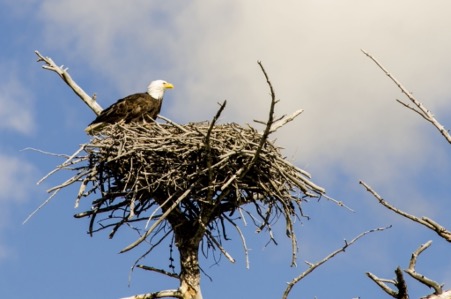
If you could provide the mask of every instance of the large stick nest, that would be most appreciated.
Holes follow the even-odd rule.
[[[149,237],[153,238],[160,233],[160,241],[175,227],[185,226],[191,228],[182,232],[198,238],[207,237],[208,248],[218,248],[226,255],[221,245],[223,239],[227,239],[225,223],[230,223],[241,233],[232,215],[237,209],[242,219],[247,214],[260,231],[264,229],[271,230],[271,224],[281,216],[285,219],[287,232],[293,243],[293,252],[297,248],[291,220],[302,214],[301,203],[306,197],[319,197],[325,193],[324,189],[312,183],[307,172],[293,165],[282,155],[281,150],[267,138],[272,131],[269,124],[263,133],[249,126],[244,127],[234,123],[215,125],[216,118],[211,122],[192,123],[180,125],[173,122],[144,124],[140,123],[118,124],[105,127],[101,133],[93,137],[89,143],[83,145],[62,164],[54,170],[69,169],[76,172],[70,179],[49,190],[56,192],[76,182],[81,182],[76,202],[77,207],[82,198],[95,196],[90,205],[90,209],[74,215],[78,218],[90,217],[89,234],[109,227],[111,238],[123,224],[145,223],[139,229],[144,232],[136,242],[123,250],[131,249]],[[199,225],[203,227],[199,236]]]
[[[293,228],[293,220],[302,215],[301,203],[307,197],[321,197],[326,191],[312,182],[308,173],[292,164],[281,154],[281,150],[268,139],[271,133],[296,117],[303,110],[298,110],[291,116],[274,119],[275,94],[268,79],[271,92],[271,103],[268,121],[263,123],[266,127],[261,132],[248,125],[244,127],[234,123],[220,124],[215,123],[225,106],[225,101],[211,122],[192,123],[180,125],[168,120],[164,123],[119,123],[106,127],[48,175],[62,169],[68,169],[76,173],[64,183],[48,190],[55,193],[74,183],[81,182],[76,202],[77,207],[82,198],[96,196],[89,204],[89,209],[74,216],[78,218],[90,217],[89,234],[110,227],[110,238],[125,224],[137,229],[140,237],[122,251],[130,250],[147,239],[152,245],[150,251],[173,231],[176,244],[180,244],[180,238],[192,239],[194,243],[206,240],[207,248],[219,249],[225,256],[232,260],[222,246],[222,241],[227,239],[226,223],[232,224],[240,235],[247,254],[244,236],[235,221],[240,218],[246,223],[246,217],[257,227],[257,231],[268,230],[270,237],[274,242],[271,226],[281,216],[285,219],[287,235],[292,241],[293,258],[291,263],[295,263],[297,244]],[[234,216],[235,211],[239,212],[239,216]]]
[[[137,216],[155,204],[171,206],[183,194],[184,198],[180,203],[187,217],[197,217],[200,213],[199,208],[205,204],[216,206],[224,213],[251,202],[278,203],[284,206],[299,201],[299,191],[308,196],[317,196],[325,191],[311,182],[307,173],[289,163],[281,154],[280,150],[267,139],[256,158],[262,135],[250,127],[244,128],[237,124],[233,123],[214,126],[209,134],[210,124],[207,122],[183,125],[164,124],[136,125],[132,124],[111,126],[99,137],[95,137],[85,148],[89,158],[89,165],[84,169],[86,181],[95,181],[94,189],[80,193],[81,197],[95,190],[100,191],[101,197],[93,202],[93,214],[104,212],[103,206],[108,212],[115,209],[127,209],[126,218],[130,218],[133,214]]]
[[[325,191],[311,182],[309,174],[287,161],[276,146],[255,129],[249,126],[243,127],[235,123],[216,125],[209,122],[193,123],[181,125],[171,122],[163,124],[117,124],[105,128],[100,135],[93,137],[91,142],[81,147],[85,153],[77,162],[89,162],[80,168],[72,180],[82,181],[77,201],[96,192],[99,197],[92,201],[90,210],[77,214],[76,217],[91,216],[89,232],[93,233],[96,216],[103,215],[100,228],[114,226],[111,237],[122,224],[142,220],[157,220],[165,217],[170,221],[172,216],[176,223],[190,222],[195,223],[201,218],[206,227],[213,228],[212,223],[218,219],[222,221],[227,218],[237,209],[249,204],[253,204],[260,219],[259,229],[269,226],[273,216],[283,214],[286,219],[296,215],[296,206],[300,208],[300,204],[304,196],[318,197]]]

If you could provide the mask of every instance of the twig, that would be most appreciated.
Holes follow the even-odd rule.
[[[294,286],[296,284],[320,266],[331,259],[338,254],[345,251],[348,247],[352,245],[358,240],[364,236],[370,233],[378,231],[383,231],[392,227],[391,226],[379,228],[369,230],[364,232],[360,234],[349,242],[345,241],[345,245],[331,253],[323,259],[316,263],[307,263],[310,267],[300,275],[295,278],[290,282],[289,282],[287,287],[283,295],[282,299],[286,299]]]
[[[70,156],[66,155],[68,157],[67,158],[62,164],[58,165],[55,169],[51,171],[46,175],[39,180],[36,184],[38,185],[42,183],[44,181],[50,176],[54,174],[56,172],[62,169],[63,169],[69,165],[71,165],[73,160],[77,155],[85,149],[85,144],[81,145],[79,149],[76,151]],[[49,155],[54,155],[56,154],[48,153]],[[42,152],[46,154],[47,154],[47,152]]]
[[[372,280],[385,292],[391,296],[391,297],[396,298],[397,294],[397,292],[393,290],[385,284],[388,282],[394,284],[396,284],[397,283],[393,280],[382,279],[373,274],[369,272],[367,272],[366,275]]]
[[[53,152],[44,151],[39,149],[31,148],[33,147],[28,147],[21,150],[22,151],[28,151],[28,150],[37,152],[43,154],[52,156],[61,157],[66,159],[70,156],[66,154],[51,153]]]
[[[285,117],[276,122],[271,126],[270,133],[272,133],[276,131],[280,128],[282,127],[289,122],[290,122],[293,120],[304,111],[303,109],[299,109],[291,114],[291,115]]]
[[[207,160],[208,178],[208,191],[206,199],[209,200],[213,197],[214,189],[213,184],[214,184],[213,180],[214,174],[212,166],[213,162],[213,158],[212,154],[211,149],[210,139],[212,131],[216,123],[225,107],[227,102],[225,100],[220,106],[216,114],[213,118],[211,122],[210,126],[205,137],[204,146],[205,144],[206,153],[207,157],[206,162]]]
[[[136,267],[144,270],[156,272],[170,277],[178,279],[180,278],[178,274],[172,273],[164,270],[149,266],[138,264]]]
[[[432,113],[405,88],[379,61],[366,51],[362,49],[361,51],[375,63],[400,89],[407,97],[413,104],[416,107],[413,107],[399,100],[396,100],[404,106],[417,113],[433,125],[434,125],[451,145],[451,136],[448,130],[440,123],[437,120]]]
[[[365,274],[372,280],[386,293],[392,297],[398,299],[409,299],[407,288],[401,269],[398,267],[395,271],[395,273],[397,278],[396,280],[392,280],[380,278],[373,274],[369,272]],[[390,288],[387,284],[388,283],[392,284],[397,287],[398,291],[396,291]]]
[[[135,261],[134,265],[131,267],[129,275],[129,287],[131,282],[132,276],[132,274],[135,268],[136,267],[147,270],[149,270],[175,278],[180,278],[179,274],[172,273],[164,270],[138,264],[139,261],[146,257],[149,253],[153,251],[153,249],[160,245],[162,241],[166,239],[166,237],[170,235],[173,231],[172,229],[166,232],[158,241],[151,245],[151,247]]]
[[[168,118],[161,115],[158,115],[158,117],[162,119],[168,123],[174,126],[175,126],[186,133],[190,132],[187,130],[182,126],[181,126],[178,124],[169,119]]]
[[[273,124],[274,118],[274,114],[275,106],[278,101],[276,101],[275,94],[273,87],[265,70],[261,61],[257,62],[261,69],[263,73],[270,90],[271,100],[268,119],[265,129],[261,136],[259,144],[253,155],[252,159],[244,166],[242,167],[221,187],[223,191],[235,180],[239,179],[245,176],[248,172],[254,165],[258,159],[263,148],[263,147],[267,142],[268,137],[271,132],[271,127]]]
[[[235,263],[235,260],[222,246],[215,238],[211,233],[210,231],[206,230],[205,231],[206,235],[215,245],[221,252],[231,263]]]
[[[261,61],[257,61],[263,73],[270,90],[271,100],[268,119],[265,130],[264,131],[261,138],[260,144],[256,152],[255,159],[257,159],[260,151],[264,144],[265,144],[268,137],[271,132],[271,128],[274,122],[274,116],[275,106],[278,101],[276,99],[275,92],[271,82],[270,81],[265,69]]]
[[[439,224],[432,220],[426,217],[420,218],[403,211],[391,205],[372,189],[369,185],[362,181],[359,181],[360,184],[364,186],[366,190],[372,194],[379,202],[381,204],[385,207],[394,212],[406,218],[423,225],[437,233],[441,237],[451,243],[451,232]]]
[[[439,295],[443,293],[443,291],[442,286],[438,283],[432,280],[421,274],[416,272],[415,268],[417,260],[420,254],[432,244],[432,241],[429,241],[424,244],[423,244],[412,254],[409,265],[409,268],[405,270],[405,272],[418,281],[423,284],[430,288],[432,288],[435,290],[434,295]]]
[[[435,289],[434,293],[422,299],[451,299],[451,290],[443,291],[443,286],[436,282],[417,272],[416,272],[415,268],[417,260],[420,254],[432,244],[431,240],[420,246],[416,251],[412,253],[408,269],[404,270],[404,271],[416,280],[430,288]],[[379,278],[373,274],[368,272],[367,276],[371,279],[385,292],[394,298],[399,299],[410,299],[407,290],[407,286],[401,271],[399,267],[395,271],[397,277],[397,281],[384,279]],[[395,285],[399,291],[395,291],[386,285],[386,283],[390,283]]]
[[[224,216],[225,219],[233,226],[234,226],[238,233],[241,239],[245,256],[245,258],[246,268],[249,269],[250,267],[249,256],[248,252],[249,252],[246,242],[246,240],[240,228],[239,227],[233,220],[226,216]],[[241,208],[239,209],[242,216],[242,219],[244,219],[244,215],[242,215]]]
[[[54,191],[53,191],[51,195],[42,203],[24,220],[22,224],[26,224],[32,217],[48,203],[49,203],[52,198],[56,196],[56,194],[60,191],[59,189]]]
[[[408,291],[407,289],[407,285],[400,267],[396,267],[398,268],[395,271],[396,277],[397,279],[396,284],[395,284],[398,290],[398,299],[409,299]]]
[[[45,65],[42,66],[44,69],[52,71],[58,74],[63,80],[88,106],[98,116],[103,110],[101,106],[96,102],[94,98],[89,96],[71,77],[68,72],[67,73],[68,68],[64,68],[64,66],[59,66],[55,64],[53,60],[49,57],[44,57],[36,49],[35,54],[39,57],[37,61],[40,62],[45,62]]]
[[[178,205],[184,198],[188,196],[192,189],[190,188],[189,188],[172,204],[170,208],[168,208],[158,220],[154,222],[152,226],[138,239],[134,242],[123,249],[119,252],[122,253],[126,252],[137,246],[145,240],[160,223],[164,221],[167,217]]]
[[[178,298],[183,299],[182,293],[178,290],[164,290],[159,292],[149,293],[143,294],[120,298],[123,299],[146,299],[165,298],[171,297],[174,298]]]
[[[331,201],[337,205],[341,207],[343,207],[350,211],[350,212],[354,213],[356,211],[354,210],[348,206],[342,201],[339,201],[325,194],[324,194],[320,197],[324,197],[328,200]]]

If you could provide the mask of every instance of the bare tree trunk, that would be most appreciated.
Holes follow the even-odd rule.
[[[180,290],[183,299],[202,299],[200,284],[200,272],[198,256],[199,248],[199,242],[198,238],[191,238],[188,236],[178,236],[176,243],[179,251],[180,257],[181,272],[180,275]]]

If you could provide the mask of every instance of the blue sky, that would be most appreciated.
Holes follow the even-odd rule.
[[[291,161],[311,173],[315,182],[325,187],[329,195],[343,201],[357,212],[351,213],[324,200],[305,204],[304,209],[312,220],[299,222],[297,228],[300,250],[297,268],[290,268],[290,244],[279,225],[279,246],[266,246],[267,236],[257,235],[252,227],[245,228],[250,250],[250,270],[246,269],[238,235],[225,246],[238,261],[233,265],[223,258],[218,266],[213,260],[203,260],[203,269],[213,280],[203,277],[203,298],[281,298],[286,282],[305,270],[303,261],[317,261],[361,232],[372,228],[393,225],[391,230],[369,235],[316,271],[294,288],[290,298],[383,298],[383,294],[363,273],[370,271],[380,277],[393,278],[396,266],[407,267],[410,254],[421,244],[433,239],[433,244],[421,257],[417,270],[451,288],[451,262],[448,244],[429,231],[395,215],[380,206],[357,182],[363,179],[397,207],[420,216],[428,216],[449,228],[451,153],[449,145],[430,124],[394,101],[404,98],[397,88],[359,49],[364,48],[375,56],[449,128],[451,116],[451,65],[450,2],[444,0],[428,3],[416,0],[382,1],[267,1],[176,1],[0,0],[0,189],[0,298],[118,298],[140,293],[178,287],[176,281],[140,270],[134,272],[129,286],[129,269],[144,248],[124,254],[117,254],[135,235],[125,230],[111,241],[104,233],[90,237],[86,234],[87,220],[73,219],[76,189],[71,188],[61,193],[26,224],[21,223],[47,196],[45,190],[67,178],[67,174],[57,175],[38,187],[35,183],[62,160],[24,149],[30,147],[52,152],[70,154],[88,139],[83,130],[95,116],[55,74],[44,70],[36,62],[35,49],[68,67],[71,75],[88,94],[96,93],[100,104],[105,108],[122,96],[143,90],[152,79],[166,79],[177,87],[166,94],[162,114],[180,123],[210,120],[218,108],[217,102],[227,99],[229,104],[222,116],[221,122],[251,123],[253,119],[264,119],[269,105],[268,89],[256,62],[262,60],[281,101],[276,108],[280,116],[304,108],[304,113],[273,136]],[[166,244],[160,250],[147,257],[145,264],[166,266],[169,262]],[[408,279],[412,299],[429,293],[428,289]]]

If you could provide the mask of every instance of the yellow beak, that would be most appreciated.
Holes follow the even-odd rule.
[[[166,89],[170,89],[174,88],[173,84],[167,82],[165,83],[164,84],[164,88]]]

